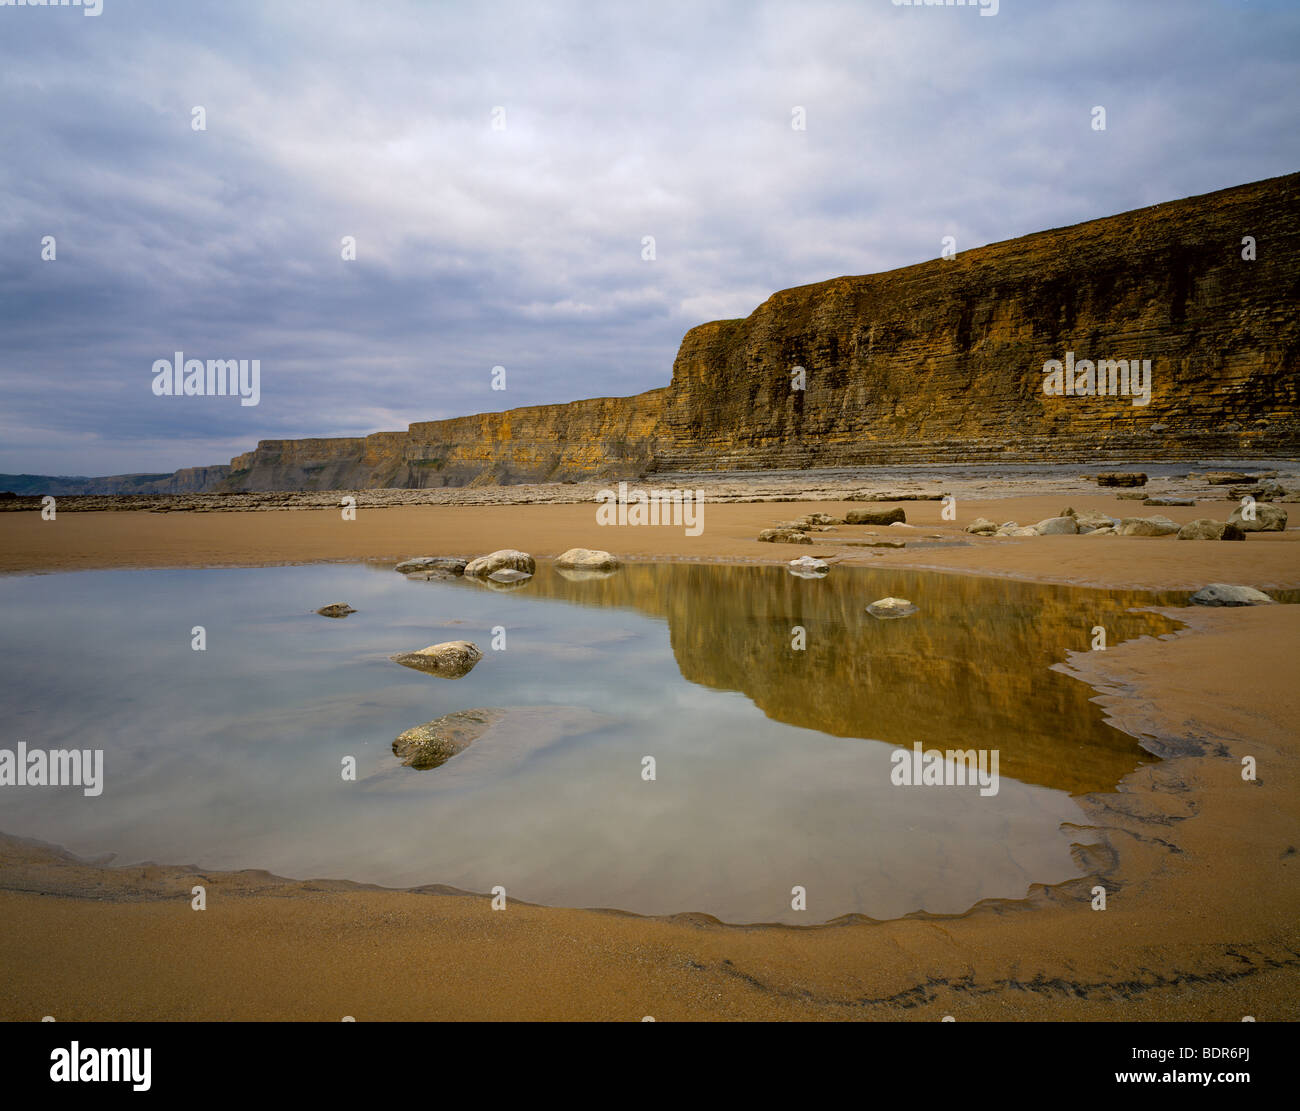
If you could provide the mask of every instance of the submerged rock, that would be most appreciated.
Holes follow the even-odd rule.
[[[464,750],[504,716],[504,711],[484,708],[458,711],[404,731],[392,742],[392,750],[405,766],[421,770],[436,768]]]
[[[821,578],[828,574],[830,567],[824,560],[808,556],[804,556],[790,561],[787,565],[790,573],[799,577],[814,578]]]
[[[1207,518],[1201,518],[1185,524],[1179,529],[1178,538],[1184,540],[1231,540],[1244,541],[1245,533],[1234,524],[1222,522]]]
[[[438,571],[458,575],[464,572],[468,561],[462,558],[454,557],[437,557],[425,556],[412,558],[401,562],[396,565],[395,570],[400,573],[407,574],[414,572],[427,572]]]
[[[1268,604],[1277,604],[1274,599],[1260,591],[1246,586],[1227,584],[1211,584],[1191,595],[1191,603],[1204,606],[1229,607]]]
[[[523,571],[530,575],[535,573],[535,562],[532,556],[524,552],[511,549],[503,549],[471,560],[464,568],[464,575],[471,577],[486,577],[497,571],[504,570]]]
[[[555,558],[555,566],[559,568],[594,571],[613,571],[620,566],[618,559],[607,551],[581,548],[572,548]]]
[[[886,597],[869,604],[866,608],[868,613],[878,618],[884,619],[905,617],[918,612],[919,608],[908,600],[894,597]]]
[[[408,667],[441,677],[451,679],[459,678],[469,673],[482,658],[482,653],[474,643],[465,641],[452,641],[433,645],[417,651],[397,654],[390,657],[393,661]]]
[[[315,611],[317,614],[331,618],[343,618],[357,611],[349,605],[344,603],[337,603],[322,607]]]
[[[486,577],[493,582],[506,584],[523,582],[531,579],[532,575],[527,572],[507,568],[494,571]]]
[[[576,582],[590,581],[606,579],[613,577],[617,574],[617,570],[593,570],[559,567],[556,571],[561,577],[569,581]]]
[[[906,522],[906,513],[900,506],[889,510],[861,509],[853,509],[848,511],[844,519],[846,524],[853,525],[863,524],[868,525],[886,525],[896,522]]]
[[[1253,507],[1254,520],[1246,520],[1243,507],[1238,506],[1230,515],[1228,521],[1245,532],[1270,531],[1285,531],[1289,514],[1274,505],[1267,503],[1257,502]]]

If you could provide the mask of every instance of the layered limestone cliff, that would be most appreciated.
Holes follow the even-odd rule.
[[[651,465],[659,443],[665,388],[626,398],[602,398],[413,424],[407,432],[383,432],[360,438],[261,441],[255,450],[233,459],[223,490],[411,488],[559,481],[638,474]]]
[[[920,462],[1053,461],[1292,454],[1300,447],[1300,179],[1297,174],[1025,237],[880,275],[839,279],[776,293],[746,319],[703,324],[686,335],[675,365],[666,417],[669,444],[658,458],[663,469],[775,468]],[[1045,363],[1070,359],[1150,364],[1150,402],[1140,396],[1048,396],[1043,391]],[[791,388],[795,367],[804,367],[805,390]],[[1255,240],[1255,259],[1242,258],[1247,235]]]
[[[926,463],[1143,460],[1296,456],[1300,448],[1300,173],[991,245],[882,274],[841,278],[776,293],[745,319],[711,322],[690,330],[682,342],[669,387],[628,398],[603,398],[414,424],[408,430],[351,438],[265,441],[224,468],[86,481],[149,492],[235,491],[430,487],[631,477],[649,471],[795,468]],[[1126,373],[1149,367],[1149,390],[1101,394],[1045,395],[1043,366],[1053,360],[1096,370],[1101,360],[1122,360]]]

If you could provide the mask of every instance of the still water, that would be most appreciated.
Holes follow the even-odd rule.
[[[1130,737],[1104,724],[1087,686],[1049,668],[1105,627],[1109,643],[1173,630],[1171,621],[1130,607],[1185,601],[1185,596],[1093,591],[912,572],[837,568],[824,580],[802,580],[777,567],[631,564],[605,580],[570,581],[545,564],[531,582],[507,591],[464,580],[407,580],[384,565],[322,565],[243,569],[126,570],[1,577],[0,747],[103,749],[104,791],[92,799],[76,788],[0,786],[0,831],[59,844],[79,855],[224,869],[259,868],[298,878],[344,878],[398,887],[438,884],[554,905],[609,907],[648,914],[701,911],[728,921],[818,923],[851,912],[884,919],[917,910],[956,914],[984,897],[1023,898],[1029,885],[1078,876],[1065,823],[1085,821],[1073,795],[1108,789],[1149,758]],[[516,710],[462,754],[431,771],[399,767],[390,745],[401,731],[453,711],[480,707]],[[970,786],[897,786],[891,754],[919,742],[929,749],[997,749],[1000,775],[996,796]],[[448,681],[392,664],[388,655],[458,638],[476,642],[485,657],[467,677]],[[865,613],[865,604],[892,593],[917,603],[916,616],[883,622]],[[348,602],[359,612],[338,621],[311,612],[329,602]],[[806,889],[807,911],[791,910],[793,887]],[[192,650],[193,627],[206,629],[206,651]],[[343,779],[345,757],[356,758],[356,780]],[[643,778],[644,757],[654,757],[654,780]]]

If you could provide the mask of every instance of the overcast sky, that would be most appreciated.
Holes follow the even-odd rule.
[[[901,7],[888,0],[841,3],[484,3],[102,0],[103,9],[0,7],[0,471],[92,475],[221,463],[264,438],[357,435],[455,415],[666,386],[681,334],[707,319],[747,315],[776,289],[889,269],[937,257],[945,234],[966,248],[1300,169],[1300,4],[1286,0],[1002,0],[994,17],[973,8]],[[151,365],[180,349],[187,357],[260,359],[261,404],[243,407],[232,397],[155,397]],[[341,238],[355,236],[357,260],[341,259]],[[42,261],[42,237],[55,236],[57,260]],[[491,390],[493,366],[506,367],[506,391]],[[1095,105],[1106,108],[1106,131],[1092,128]],[[643,236],[654,236],[656,259],[643,260]],[[805,109],[806,131],[791,127],[794,108]],[[193,130],[195,106],[205,109],[206,131]]]

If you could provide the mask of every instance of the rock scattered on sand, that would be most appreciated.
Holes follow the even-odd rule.
[[[1287,526],[1288,515],[1285,511],[1269,503],[1257,503],[1253,506],[1254,520],[1246,520],[1243,507],[1236,508],[1227,520],[1245,532],[1274,531],[1283,532]]]
[[[1190,599],[1193,604],[1205,606],[1228,607],[1268,604],[1277,604],[1274,599],[1260,591],[1246,586],[1227,584],[1211,584],[1193,594]]]
[[[490,727],[504,716],[504,711],[492,709],[472,709],[452,713],[404,731],[392,742],[392,750],[404,766],[422,770],[435,768],[466,749]]]
[[[995,522],[983,517],[979,517],[966,526],[964,531],[970,534],[990,534],[996,532],[999,526]]]
[[[1133,487],[1145,485],[1147,481],[1147,474],[1139,472],[1103,472],[1095,476],[1097,485],[1101,487]]]
[[[1127,491],[1129,492],[1121,492],[1115,495],[1118,499],[1129,500],[1145,501],[1146,497],[1146,493]]]
[[[1118,523],[1116,519],[1102,513],[1091,511],[1085,511],[1081,513],[1068,513],[1075,518],[1079,533],[1086,533],[1097,530],[1109,528],[1114,529]]]
[[[512,549],[503,549],[471,560],[464,568],[464,575],[472,577],[486,577],[499,570],[510,570],[523,571],[530,575],[535,573],[535,562],[532,556],[524,552]]]
[[[871,501],[886,502],[909,501],[940,501],[948,494],[944,493],[896,493],[857,491],[846,496],[843,500],[852,501]]]
[[[1146,537],[1170,535],[1178,532],[1180,526],[1166,517],[1157,515],[1146,518],[1125,518],[1121,521],[1119,531],[1122,536],[1133,536]]]
[[[763,529],[757,537],[759,541],[777,543],[810,544],[814,543],[811,536],[800,530],[785,528]]]
[[[1058,516],[1038,522],[1034,527],[1039,535],[1073,535],[1079,532],[1078,524],[1075,516]]]
[[[1257,476],[1233,472],[1207,472],[1201,476],[1202,480],[1209,485],[1236,485],[1255,481]]]
[[[1163,507],[1188,507],[1196,505],[1196,499],[1191,498],[1165,497],[1148,497],[1143,502],[1144,506]]]
[[[343,618],[357,611],[349,605],[344,603],[337,603],[322,607],[315,611],[317,614],[331,618]]]
[[[887,510],[865,509],[853,509],[848,511],[845,516],[845,523],[851,525],[888,525],[895,522],[906,522],[906,513],[900,506]]]
[[[919,608],[908,600],[891,596],[875,601],[866,607],[868,613],[878,618],[887,619],[905,617],[918,612]]]
[[[809,556],[803,556],[788,562],[788,566],[790,573],[798,577],[813,578],[820,578],[829,573],[829,566],[824,560]]]
[[[607,551],[581,548],[572,548],[555,558],[555,567],[575,570],[606,571],[616,570],[620,565],[618,559]]]
[[[1281,498],[1287,494],[1287,490],[1277,482],[1270,480],[1266,480],[1257,484],[1245,487],[1230,487],[1227,496],[1229,500],[1238,500],[1247,496],[1263,501],[1273,501]]]
[[[482,653],[474,643],[466,641],[452,641],[433,645],[417,651],[397,654],[389,658],[395,662],[426,673],[449,679],[456,679],[468,674],[482,658]]]
[[[400,573],[407,574],[414,572],[426,572],[439,571],[457,575],[462,574],[467,566],[467,560],[455,557],[439,557],[425,556],[412,558],[401,562],[396,565],[395,570]]]
[[[1091,536],[1118,535],[1116,528],[1112,526],[1107,526],[1094,529],[1089,529],[1081,532],[1081,534]]]
[[[1245,541],[1245,533],[1234,524],[1206,518],[1201,518],[1184,525],[1179,529],[1178,538],[1182,540],[1228,540]]]

